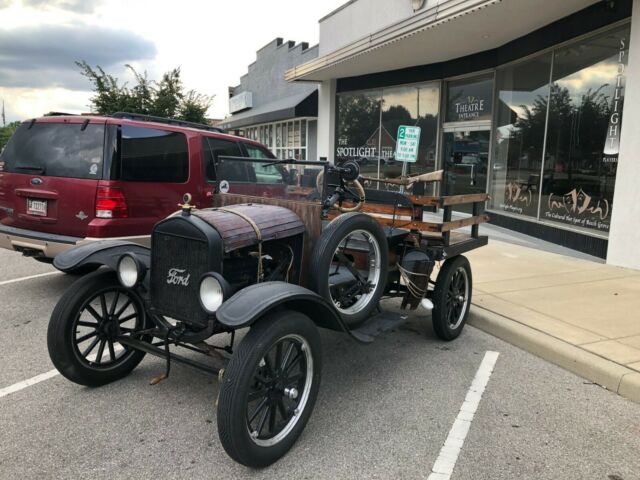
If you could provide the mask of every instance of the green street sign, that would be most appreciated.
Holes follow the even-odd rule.
[[[400,125],[398,129],[396,149],[395,156],[395,160],[399,161],[415,163],[418,157],[418,150],[420,141],[421,129],[420,127]]]

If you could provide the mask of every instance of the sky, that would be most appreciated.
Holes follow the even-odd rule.
[[[50,111],[77,113],[90,111],[91,83],[79,73],[74,61],[85,60],[92,66],[99,65],[123,81],[133,81],[132,76],[123,65],[130,64],[140,72],[147,71],[151,79],[159,79],[163,72],[180,66],[185,89],[215,96],[208,116],[222,119],[228,112],[228,87],[237,85],[240,78],[255,59],[257,50],[277,37],[315,45],[318,41],[318,20],[347,0],[325,0],[318,2],[299,0],[179,0],[0,0],[0,102],[4,99],[7,122],[41,116]]]

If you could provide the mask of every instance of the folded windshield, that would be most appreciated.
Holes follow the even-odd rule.
[[[292,160],[256,159],[243,159],[236,157],[220,157],[216,167],[216,174],[218,181],[218,191],[222,193],[239,194],[295,200],[319,201],[322,196],[323,181],[324,163],[318,162],[308,162]]]

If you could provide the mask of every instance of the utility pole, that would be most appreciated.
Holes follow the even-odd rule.
[[[2,105],[2,115],[3,127],[6,127],[5,107],[4,100],[3,98]]]

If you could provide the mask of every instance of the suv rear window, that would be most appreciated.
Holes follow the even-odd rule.
[[[181,133],[126,125],[121,128],[120,159],[120,174],[118,178],[125,181],[182,183],[187,181],[189,173],[189,162],[186,136]]]
[[[29,123],[23,123],[14,134],[0,156],[0,171],[15,173],[35,174],[45,176],[77,178],[82,179],[101,179],[104,150],[104,139],[105,129],[104,124],[89,124],[83,129],[81,124],[35,123],[29,128]]]

